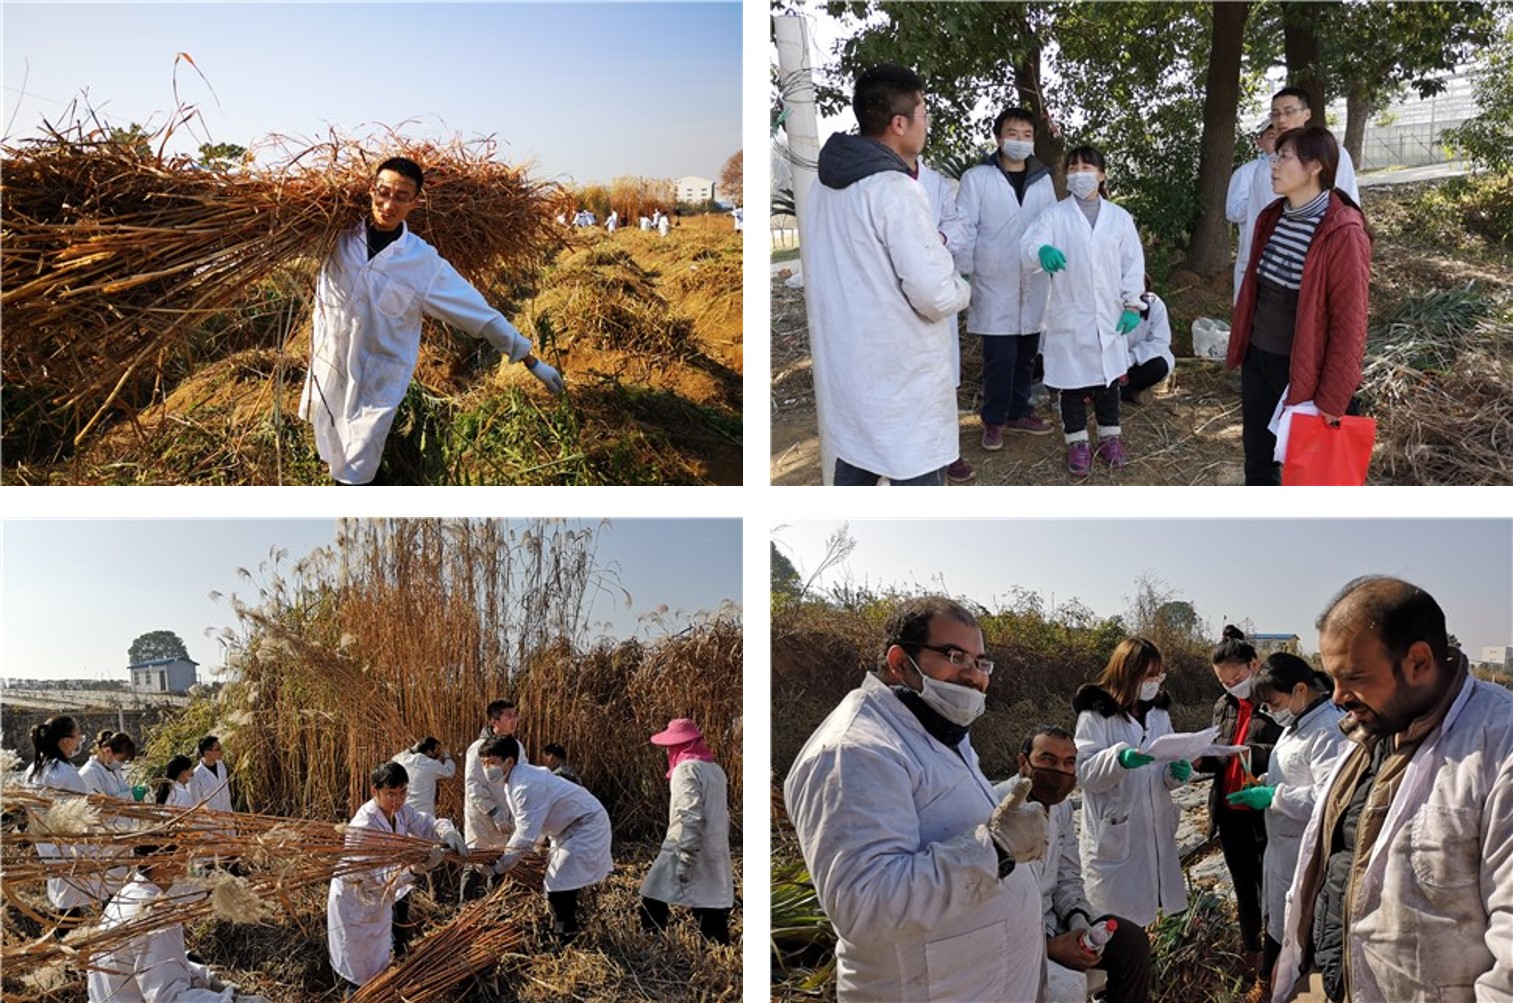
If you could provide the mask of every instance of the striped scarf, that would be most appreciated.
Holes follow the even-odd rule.
[[[1328,207],[1330,191],[1326,190],[1301,207],[1285,206],[1282,215],[1262,252],[1258,268],[1258,277],[1263,277],[1278,285],[1290,290],[1299,290],[1304,260],[1314,234]]]

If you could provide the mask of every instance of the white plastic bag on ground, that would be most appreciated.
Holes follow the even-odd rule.
[[[1226,359],[1231,326],[1226,321],[1203,317],[1194,321],[1192,327],[1193,356],[1222,362]]]

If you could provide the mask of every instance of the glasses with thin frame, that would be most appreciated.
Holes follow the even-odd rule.
[[[417,193],[400,192],[386,186],[375,185],[370,189],[374,199],[378,201],[388,201],[398,205],[407,205],[419,198]]]
[[[935,652],[943,656],[956,668],[960,670],[974,669],[986,676],[991,676],[995,664],[992,660],[985,657],[974,657],[960,647],[953,645],[938,646],[919,643],[913,646]]]

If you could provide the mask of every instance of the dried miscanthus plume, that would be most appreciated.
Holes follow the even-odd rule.
[[[218,918],[235,923],[257,923],[273,917],[277,911],[275,905],[264,898],[244,879],[223,871],[212,872],[204,884],[210,891],[210,903],[213,914]]]
[[[39,834],[56,835],[86,835],[99,831],[101,823],[99,810],[84,797],[61,798],[53,802],[50,807],[34,816],[32,822],[33,831]]]
[[[14,749],[0,749],[0,775],[8,776],[23,769],[24,762]]]

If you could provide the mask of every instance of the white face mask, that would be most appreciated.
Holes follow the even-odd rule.
[[[505,775],[501,766],[485,765],[484,772],[487,779],[492,782],[497,782],[502,780]]]
[[[1233,686],[1226,687],[1226,691],[1231,695],[1238,699],[1248,699],[1250,695],[1253,676],[1249,676]]]
[[[1280,726],[1285,728],[1294,722],[1295,718],[1295,714],[1289,709],[1284,707],[1272,710],[1269,716]]]
[[[1034,145],[1032,141],[1028,141],[1013,139],[1005,139],[1000,146],[1005,158],[1012,161],[1021,161],[1026,159],[1034,153]]]
[[[1139,691],[1139,698],[1144,701],[1151,701],[1155,699],[1165,678],[1164,674],[1153,679],[1149,679],[1143,682]]]
[[[1084,199],[1097,190],[1099,184],[1096,172],[1090,171],[1081,171],[1077,172],[1069,172],[1066,177],[1068,190],[1075,198]]]
[[[936,680],[924,674],[915,661],[910,659],[922,681],[923,687],[919,694],[924,702],[948,721],[961,727],[968,727],[985,712],[985,694],[973,687]]]

